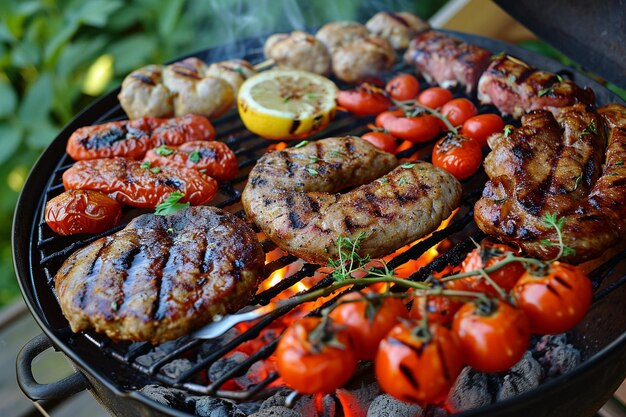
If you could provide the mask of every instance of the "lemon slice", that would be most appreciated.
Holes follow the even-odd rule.
[[[282,70],[278,69],[262,72],[246,80],[240,88],[237,101],[238,105],[239,115],[247,129],[256,134],[265,138],[285,140],[309,136],[327,125],[336,113],[336,106],[335,97],[338,89],[333,82],[322,76],[310,72],[295,70]]]

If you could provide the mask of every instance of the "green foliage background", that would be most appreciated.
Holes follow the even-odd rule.
[[[84,94],[82,87],[88,69],[101,54],[110,54],[113,58],[113,76],[105,91],[116,87],[128,72],[146,64],[163,62],[191,52],[247,37],[296,28],[315,27],[332,20],[365,20],[379,10],[411,11],[427,19],[447,0],[129,0],[1,0],[0,6],[0,307],[19,294],[13,270],[10,247],[12,218],[21,183],[38,156],[67,122],[95,98]]]

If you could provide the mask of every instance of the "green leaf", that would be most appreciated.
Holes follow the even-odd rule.
[[[3,21],[0,21],[0,42],[8,42],[6,43],[12,42],[16,39],[15,38],[11,32],[9,30]]]
[[[114,58],[114,69],[117,74],[126,74],[150,62],[153,54],[158,46],[156,37],[145,34],[138,34],[127,37],[110,46],[108,51]]]
[[[53,38],[48,41],[44,49],[44,59],[45,65],[52,65],[57,60],[63,49],[74,35],[80,26],[76,21],[72,21],[66,25],[59,31],[55,34]]]
[[[300,148],[308,144],[310,142],[306,140],[304,140],[295,145],[295,148]]]
[[[400,166],[405,169],[410,169],[416,166],[418,164],[414,163],[407,162],[400,165]]]
[[[10,159],[18,148],[21,142],[23,134],[23,129],[18,125],[5,122],[0,122],[0,164],[1,164]]]
[[[4,118],[9,116],[14,113],[16,108],[17,102],[17,96],[12,86],[8,81],[4,80],[0,80],[0,118]]]
[[[94,60],[101,52],[104,47],[112,41],[107,35],[92,36],[87,39],[76,40],[69,43],[63,47],[56,62],[56,76],[66,79],[72,76],[74,71],[77,71],[80,66]],[[78,86],[83,79],[76,80],[74,76],[74,80]]]
[[[35,81],[26,92],[19,109],[19,118],[30,123],[37,123],[41,120],[45,119],[49,113],[51,109],[53,98],[53,86],[52,79],[49,73],[42,73]]]
[[[190,161],[194,163],[197,163],[201,158],[200,152],[198,150],[194,150],[194,151],[190,153],[189,158]]]
[[[165,145],[160,145],[160,146],[155,149],[154,148],[155,153],[156,153],[161,156],[166,156],[171,155],[174,151],[173,149],[169,148]]]
[[[106,26],[109,16],[118,9],[123,6],[123,2],[118,0],[92,0],[84,2],[70,14],[70,18],[76,19],[78,21],[87,25],[98,27],[102,27]]]
[[[164,202],[156,206],[155,213],[157,215],[167,215],[175,213],[180,210],[186,208],[190,206],[190,202],[184,203],[179,202],[184,196],[184,194],[178,191],[173,191]]]
[[[180,18],[181,14],[185,1],[183,0],[170,0],[165,2],[163,8],[158,15],[158,33],[163,37],[168,36],[174,29]]]
[[[59,130],[59,128],[50,122],[49,118],[45,117],[45,118],[35,120],[25,126],[27,131],[26,138],[26,142],[29,148],[40,151],[50,144],[57,134]]]
[[[140,168],[145,169],[149,169],[151,166],[151,161],[149,160],[145,160],[147,161],[143,161],[140,165]]]
[[[15,67],[21,68],[33,66],[38,66],[40,58],[39,51],[36,45],[31,42],[27,41],[23,41],[14,45],[12,53],[12,62]]]
[[[314,176],[318,175],[318,173],[315,169],[311,168],[308,168],[306,169],[310,175]]]

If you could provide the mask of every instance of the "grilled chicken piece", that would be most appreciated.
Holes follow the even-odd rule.
[[[471,94],[475,89],[480,76],[489,65],[491,54],[490,52],[477,46],[469,44],[445,34],[433,31],[427,31],[412,39],[404,57],[406,63],[415,66],[418,72],[422,74],[429,83],[436,83],[445,88],[453,87],[459,85],[464,86],[467,93]]]
[[[215,139],[215,130],[211,123],[204,117],[195,115],[188,115],[178,118],[165,119],[146,117],[134,120],[125,120],[78,128],[70,137],[66,147],[67,152],[74,160],[81,160],[121,156],[131,158],[142,158],[150,148],[162,145],[178,145],[191,141],[209,141]]]
[[[297,31],[289,33],[274,34],[267,39],[264,46],[264,53],[266,58],[274,60],[279,66],[284,67],[298,69],[312,72],[324,75],[329,73],[330,69],[330,56],[326,46],[312,35],[301,31]]]
[[[369,35],[368,29],[363,25],[361,23],[348,21],[340,21],[326,24],[319,29],[315,36],[318,40],[324,44],[328,50],[332,53],[336,47],[342,44],[350,42],[358,38]]]
[[[398,164],[395,156],[379,150],[356,136],[321,140],[302,147],[273,152],[262,157],[252,171],[242,196],[242,201],[247,215],[282,249],[311,262],[326,264],[330,258],[337,259],[338,255],[336,244],[338,237],[345,237],[355,240],[362,232],[365,236],[358,251],[360,255],[376,258],[383,256],[432,232],[460,203],[461,187],[458,181],[447,172],[422,161],[392,169]],[[358,185],[362,186],[341,194],[337,191]]]
[[[238,170],[238,166],[235,153],[224,143],[215,141],[210,142],[204,141],[197,141],[193,142],[188,142],[176,147],[162,147],[151,149],[146,153],[145,160],[150,161],[152,166],[178,166],[197,170],[219,181],[227,181],[233,179],[236,175]]]
[[[71,255],[64,263],[55,277],[55,288],[62,311],[74,332],[91,329],[105,334],[114,340],[147,341],[156,344],[185,335],[207,323],[215,316],[232,312],[246,304],[255,292],[264,268],[264,254],[253,231],[241,220],[219,209],[211,207],[192,207],[169,216],[147,214],[134,219],[125,229],[98,240]]]
[[[163,65],[148,65],[148,66],[138,69],[130,73],[123,81],[118,98],[122,107],[130,119],[135,119],[147,116],[154,117],[170,117],[174,116],[174,104],[173,106],[174,95],[162,82]]]
[[[550,72],[539,70],[514,57],[503,54],[492,61],[488,68],[482,75],[479,81],[478,92],[478,97],[481,102],[486,104],[493,103],[504,115],[509,114],[516,118],[520,117],[528,111],[541,109],[548,110],[555,108],[569,106],[578,103],[593,104],[595,100],[594,92],[590,89],[582,89],[574,83]]]
[[[544,110],[533,111],[522,117],[522,126],[507,137],[501,134],[490,137],[490,143],[493,149],[485,160],[485,170],[490,178],[481,198],[475,206],[475,218],[478,225],[485,232],[505,242],[517,245],[530,255],[543,259],[550,259],[557,255],[557,236],[554,229],[544,224],[542,217],[549,213],[564,219],[563,236],[564,244],[574,249],[575,253],[562,258],[569,262],[580,262],[600,256],[608,248],[617,242],[626,225],[626,169],[623,164],[626,157],[626,107],[615,104],[598,109],[598,113],[587,111],[583,104],[553,110],[553,114]],[[545,239],[553,243],[546,245]]]
[[[354,83],[366,81],[375,78],[380,78],[383,74],[391,69],[395,62],[395,52],[387,40],[381,38],[370,36],[357,37],[352,41],[343,43],[334,48],[332,52],[332,69],[335,75],[340,79],[346,82]]]
[[[180,202],[188,202],[192,205],[202,205],[211,200],[217,191],[218,184],[214,179],[195,170],[172,166],[154,167],[136,160],[124,158],[107,158],[82,161],[76,163],[63,174],[63,183],[66,190],[76,189],[100,191],[107,194],[121,203],[136,207],[153,209],[159,204],[165,201],[170,194],[177,191],[184,195]]]
[[[211,64],[206,71],[206,75],[220,78],[228,82],[232,88],[235,97],[237,96],[239,89],[245,80],[256,74],[256,71],[252,65],[247,61],[240,59],[234,59],[232,60],[223,61]]]
[[[429,24],[414,14],[406,12],[393,13],[385,12],[379,12],[370,19],[366,24],[367,29],[375,36],[387,39],[394,49],[404,49],[408,47],[411,39],[417,35],[430,29]]]

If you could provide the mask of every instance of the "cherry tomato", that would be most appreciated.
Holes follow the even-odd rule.
[[[464,122],[461,131],[462,134],[475,140],[479,143],[481,147],[487,147],[487,138],[494,133],[501,132],[504,127],[504,122],[502,118],[495,114],[482,114],[471,117]]]
[[[331,320],[327,321],[325,325],[319,317],[307,317],[294,322],[283,334],[276,349],[277,367],[284,382],[292,388],[304,394],[323,393],[331,393],[349,380],[356,368],[357,360],[349,335]]]
[[[375,361],[375,373],[380,386],[387,393],[402,401],[425,405],[435,403],[444,399],[463,367],[462,352],[455,334],[443,326],[436,324],[429,326],[429,335],[418,335],[415,328],[408,327],[410,323],[404,322],[395,326],[381,343]]]
[[[396,298],[391,298],[368,300],[366,296],[356,291],[342,296],[339,300],[340,304],[331,311],[330,316],[335,322],[346,327],[356,348],[357,359],[373,360],[380,342],[397,323],[399,318],[408,318],[408,312],[402,301]]]
[[[465,98],[457,98],[449,101],[443,105],[440,111],[442,115],[446,116],[451,124],[456,127],[461,125],[471,117],[477,114],[477,110],[474,104],[469,100]]]
[[[383,126],[392,136],[415,143],[425,142],[435,138],[440,133],[440,126],[437,117],[430,115],[421,115],[414,117],[406,117],[388,118],[383,121]]]
[[[101,192],[86,190],[68,190],[48,201],[45,210],[45,221],[52,230],[61,235],[70,235],[82,233],[99,233],[109,229],[117,224],[121,216],[122,206],[114,199]]]
[[[461,273],[475,271],[482,268],[488,268],[501,261],[509,254],[517,254],[516,250],[506,245],[502,244],[486,241],[481,244],[480,248],[475,249],[468,254],[461,265]],[[516,261],[507,264],[501,268],[488,274],[494,282],[508,293],[516,284],[522,275],[526,273],[526,270],[522,263]],[[478,275],[448,282],[459,282],[464,290],[468,291],[481,292],[491,296],[498,296],[498,291],[483,277]]]
[[[392,78],[387,84],[384,90],[393,98],[400,101],[412,100],[419,94],[420,88],[419,81],[413,76],[409,74],[401,73]]]
[[[437,142],[432,153],[432,164],[446,170],[459,180],[467,178],[474,174],[480,167],[482,163],[482,152],[479,144],[472,139],[459,135],[448,134]]]
[[[542,275],[536,276],[533,271],[526,272],[519,280],[513,289],[513,294],[520,308],[530,320],[531,332],[541,334],[558,334],[572,329],[583,319],[591,304],[592,298],[592,287],[591,282],[583,271],[574,266],[554,261]]]
[[[368,132],[362,135],[361,138],[369,142],[373,145],[382,150],[386,152],[392,153],[392,154],[396,152],[397,147],[396,143],[396,139],[392,136],[383,132],[374,131],[372,132]]]
[[[502,372],[508,370],[521,359],[528,347],[530,336],[530,326],[527,318],[522,310],[515,308],[503,301],[491,300],[487,306],[484,302],[464,304],[454,317],[452,328],[453,332],[458,336],[467,364],[476,370],[483,372]]]
[[[438,87],[432,87],[423,91],[418,97],[418,101],[419,103],[432,109],[436,109],[442,106],[453,98],[452,93],[448,90],[444,88]]]
[[[414,299],[409,316],[419,322],[422,318],[422,312],[425,309],[427,317],[428,323],[432,324],[435,323],[445,325],[449,324],[452,322],[454,315],[463,304],[463,303],[455,300],[451,297],[440,295],[428,295],[426,296],[419,296]]]
[[[383,128],[384,123],[390,120],[395,119],[399,117],[404,117],[404,113],[402,109],[397,109],[395,110],[385,111],[381,113],[376,117],[375,121],[375,125],[379,128]]]
[[[355,89],[339,91],[337,94],[337,101],[339,106],[358,116],[376,115],[388,109],[392,104],[391,100],[383,94],[382,90],[369,84],[362,84]]]

